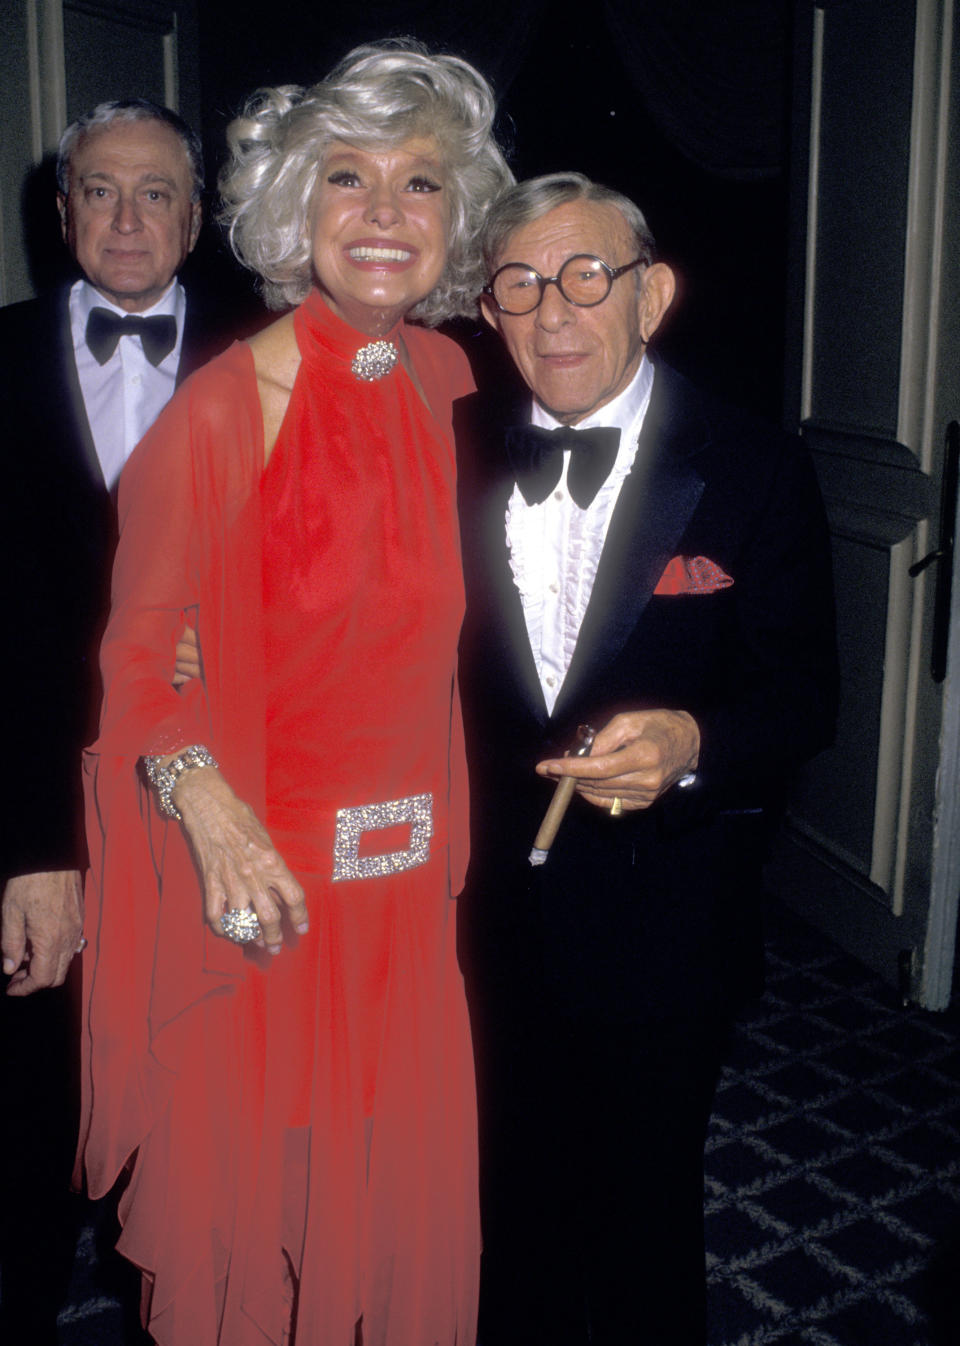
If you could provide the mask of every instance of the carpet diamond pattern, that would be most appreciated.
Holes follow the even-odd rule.
[[[900,1007],[893,992],[864,967],[784,912],[777,912],[769,936],[767,989],[762,1001],[742,1015],[718,1094],[706,1155],[706,1221],[712,1346],[960,1346],[960,1086],[958,1082],[959,1013],[936,1015]]]

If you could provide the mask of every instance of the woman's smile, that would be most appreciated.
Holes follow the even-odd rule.
[[[329,148],[320,171],[313,201],[312,259],[316,280],[331,308],[358,330],[372,336],[381,336],[436,287],[446,265],[449,212],[446,171],[437,141],[432,137],[416,137],[385,151],[369,151],[337,141]]]

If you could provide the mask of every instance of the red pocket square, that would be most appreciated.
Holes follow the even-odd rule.
[[[676,556],[668,563],[655,589],[656,595],[706,594],[731,586],[734,581],[714,562],[703,556],[690,557]]]

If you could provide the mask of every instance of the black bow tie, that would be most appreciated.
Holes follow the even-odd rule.
[[[145,356],[155,368],[174,349],[177,334],[176,319],[170,315],[158,315],[147,317],[132,315],[121,317],[102,307],[95,307],[90,312],[87,322],[85,337],[87,345],[99,364],[104,365],[114,352],[122,335],[140,335]]]
[[[562,450],[572,450],[567,476],[567,487],[574,502],[583,510],[590,505],[612,468],[618,452],[620,430],[615,427],[594,427],[581,430],[564,426],[552,430],[530,425],[509,428],[506,432],[507,454],[519,487],[527,503],[531,505],[542,502],[558,484],[562,471]]]

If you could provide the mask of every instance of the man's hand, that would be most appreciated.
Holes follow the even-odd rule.
[[[179,687],[192,678],[202,677],[202,666],[198,640],[195,630],[189,626],[185,626],[176,646],[175,655],[175,671],[172,683],[174,687]]]
[[[4,973],[12,974],[6,993],[12,996],[26,996],[42,988],[62,985],[65,979],[72,959],[79,950],[83,918],[81,874],[75,870],[23,874],[8,880],[2,894],[2,926],[0,934]]]
[[[686,711],[659,710],[628,712],[617,715],[596,735],[590,756],[545,760],[535,767],[539,774],[554,778],[571,775],[577,779],[577,792],[594,805],[609,810],[615,799],[620,799],[623,811],[647,808],[662,794],[684,776],[696,770],[700,747],[699,730],[692,716]]]

